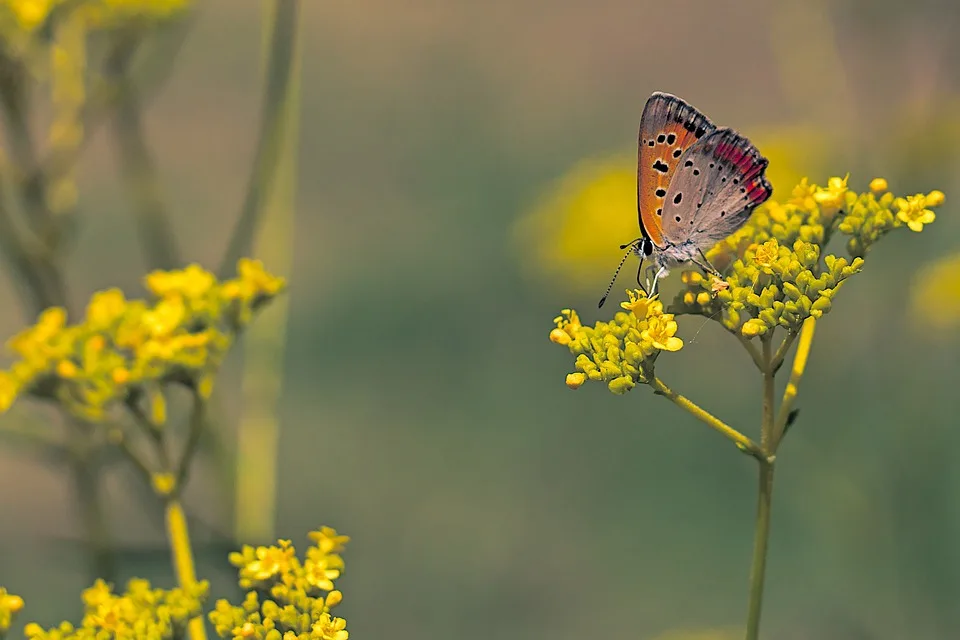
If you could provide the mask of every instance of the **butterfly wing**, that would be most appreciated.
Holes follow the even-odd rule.
[[[691,239],[699,248],[707,248],[739,229],[746,221],[754,209],[772,196],[772,188],[764,173],[769,162],[748,139],[729,128],[720,128],[701,138],[681,156],[664,200],[662,219],[662,236],[669,243],[678,244]]]
[[[638,210],[641,232],[658,246],[663,246],[663,236],[661,222],[663,205],[672,176],[680,163],[681,157],[699,140],[716,129],[715,125],[702,113],[678,97],[657,91],[647,100],[640,122],[638,153]]]

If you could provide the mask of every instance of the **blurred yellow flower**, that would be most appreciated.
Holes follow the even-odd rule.
[[[32,31],[45,22],[51,11],[61,0],[6,0],[1,4],[6,6],[7,10],[13,15],[19,27],[25,31]]]
[[[870,190],[875,194],[881,194],[887,191],[889,187],[887,179],[881,178],[874,178],[869,184]]]
[[[914,319],[918,324],[942,330],[950,329],[960,326],[960,252],[934,261],[922,267],[915,277],[911,288],[912,296],[910,308]]]
[[[917,194],[906,198],[895,198],[894,203],[899,210],[897,214],[897,218],[906,224],[909,229],[916,232],[922,231],[924,225],[932,223],[935,219],[936,215],[932,210],[926,208],[928,204],[927,197],[921,194]],[[944,198],[940,198],[941,203]]]
[[[596,292],[612,274],[622,254],[617,247],[638,237],[636,158],[613,156],[586,160],[577,165],[547,190],[530,210],[518,218],[513,231],[514,243],[524,269],[530,275],[545,282],[559,284],[564,290],[586,293]]]

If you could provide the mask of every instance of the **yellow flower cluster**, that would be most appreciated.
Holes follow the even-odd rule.
[[[78,11],[92,26],[115,27],[135,21],[144,22],[162,20],[181,14],[192,4],[192,0],[0,0],[0,22],[6,31],[14,29],[29,33],[39,30],[61,7],[65,12]]]
[[[146,277],[146,285],[156,298],[154,302],[127,299],[117,288],[95,294],[87,306],[84,321],[68,326],[64,309],[51,307],[41,314],[36,324],[12,338],[7,346],[21,358],[7,371],[0,371],[0,412],[7,410],[18,397],[25,394],[58,402],[73,415],[88,421],[101,421],[111,404],[143,395],[155,399],[159,383],[178,382],[195,388],[204,398],[212,391],[213,379],[238,332],[249,322],[254,312],[278,294],[285,286],[284,280],[267,273],[260,262],[242,258],[238,265],[238,277],[218,284],[214,276],[195,264],[182,270],[153,272]]]
[[[566,386],[576,389],[587,380],[604,381],[613,393],[621,394],[630,390],[639,382],[645,382],[651,377],[655,361],[661,351],[676,351],[682,348],[683,341],[675,336],[677,325],[672,314],[664,313],[663,305],[656,297],[648,298],[641,290],[627,291],[629,300],[620,304],[625,311],[617,312],[611,322],[597,322],[594,328],[583,327],[575,310],[565,309],[554,321],[556,326],[550,333],[551,342],[567,347],[576,357],[575,364],[576,372],[567,375]]]
[[[219,636],[225,638],[267,640],[347,640],[346,620],[332,615],[331,610],[342,601],[342,593],[335,589],[334,581],[339,578],[344,567],[340,553],[349,539],[327,526],[309,534],[315,545],[308,548],[302,561],[289,540],[281,540],[274,546],[252,548],[248,546],[230,555],[230,562],[238,568],[240,587],[248,591],[244,601],[238,606],[231,605],[227,600],[219,600],[209,616]]]
[[[899,199],[887,191],[887,182],[882,179],[872,180],[869,192],[858,194],[848,188],[846,178],[833,177],[824,188],[802,180],[787,203],[770,202],[758,208],[746,225],[706,253],[716,266],[730,272],[720,286],[693,271],[683,272],[682,280],[685,286],[669,309],[676,314],[695,313],[720,320],[725,327],[748,338],[762,335],[778,326],[796,332],[807,317],[819,317],[830,309],[837,290],[847,278],[861,270],[864,256],[875,243],[888,232],[904,227],[918,231],[935,218],[930,208],[944,203],[944,195],[939,191]],[[850,258],[829,254],[821,259],[821,253],[835,232],[849,237],[846,246]]]
[[[188,622],[202,613],[202,607],[208,593],[208,585],[205,580],[187,590],[181,589],[164,590],[152,588],[148,580],[134,579],[129,581],[126,593],[114,594],[111,586],[100,580],[82,593],[85,613],[79,628],[67,622],[46,631],[36,623],[29,623],[24,630],[28,640],[96,640],[102,638],[109,638],[117,640],[171,640],[184,637]]]
[[[856,258],[849,264],[846,259],[830,255],[825,258],[825,268],[820,265],[819,245],[798,240],[790,247],[781,246],[775,238],[746,249],[744,257],[733,263],[731,275],[723,281],[727,286],[712,295],[715,284],[693,271],[683,271],[682,281],[686,286],[670,308],[677,313],[697,313],[719,319],[728,330],[740,332],[744,337],[753,338],[779,326],[796,332],[807,317],[820,317],[831,308],[831,302],[836,292],[845,279],[861,270],[864,259]]]
[[[0,638],[4,637],[6,633],[10,628],[14,617],[23,609],[24,603],[23,599],[19,596],[8,593],[6,589],[0,587]]]

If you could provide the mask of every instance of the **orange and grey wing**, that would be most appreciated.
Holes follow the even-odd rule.
[[[646,102],[640,122],[638,153],[638,214],[642,234],[659,247],[664,246],[661,219],[664,200],[672,178],[684,152],[700,138],[716,129],[715,125],[702,113],[678,97],[657,91]]]

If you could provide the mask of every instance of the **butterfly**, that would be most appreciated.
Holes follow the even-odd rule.
[[[772,196],[772,188],[764,173],[769,162],[748,139],[730,128],[716,126],[703,113],[674,95],[655,91],[647,101],[640,120],[638,152],[638,212],[641,237],[619,247],[629,250],[621,261],[605,294],[598,305],[602,307],[627,257],[635,253],[640,259],[636,282],[650,295],[655,293],[658,280],[669,274],[669,269],[680,263],[692,262],[708,273],[719,275],[706,258],[704,251],[743,226],[754,209]],[[640,282],[645,257],[652,261],[647,270],[649,291]],[[656,272],[650,285],[649,272]]]

